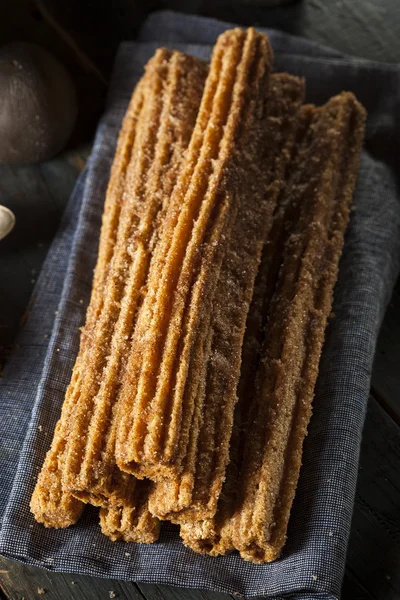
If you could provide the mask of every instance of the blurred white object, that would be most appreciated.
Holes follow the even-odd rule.
[[[0,205],[0,240],[6,237],[10,233],[14,226],[16,221],[15,216],[9,209],[4,206]]]

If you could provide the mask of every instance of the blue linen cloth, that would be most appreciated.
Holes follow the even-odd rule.
[[[78,348],[79,327],[83,324],[95,261],[104,196],[120,124],[134,86],[143,71],[143,66],[158,46],[170,46],[207,59],[216,36],[231,25],[209,19],[166,12],[150,15],[135,42],[122,43],[117,56],[107,109],[100,123],[87,169],[79,179],[36,286],[30,306],[31,315],[19,334],[19,339],[0,382],[0,554],[58,571],[210,589],[224,592],[292,599],[339,598],[355,491],[359,450],[375,345],[380,324],[400,266],[400,193],[396,163],[400,155],[400,68],[352,58],[280,32],[267,30],[275,53],[275,69],[307,77],[307,100],[320,104],[343,89],[352,90],[369,111],[366,141],[352,215],[335,291],[334,314],[326,338],[300,480],[289,526],[288,541],[280,560],[264,567],[243,562],[237,554],[219,558],[200,556],[181,545],[176,526],[164,524],[159,542],[149,546],[111,542],[99,532],[97,511],[89,506],[78,524],[65,530],[48,530],[35,522],[29,510],[30,496],[53,433]]]

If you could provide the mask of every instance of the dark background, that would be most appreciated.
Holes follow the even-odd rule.
[[[345,53],[382,62],[400,62],[400,0],[302,0],[281,8],[270,8],[247,1],[237,2],[189,0],[135,2],[131,0],[0,0],[0,45],[16,40],[34,41],[54,53],[69,70],[77,87],[80,111],[75,129],[67,148],[57,157],[40,165],[0,167],[0,202],[13,210],[17,218],[17,226],[7,239],[0,242],[0,364],[4,364],[11,349],[18,328],[27,318],[27,305],[37,277],[77,177],[88,157],[97,121],[103,109],[115,52],[121,39],[133,39],[148,11],[166,8],[207,15],[246,25],[274,27],[335,48]],[[398,283],[385,317],[377,349],[363,440],[356,498],[342,598],[356,600],[400,599],[400,393],[400,287]],[[43,588],[48,599],[90,600],[114,597],[127,599],[170,600],[221,600],[229,596],[207,592],[182,590],[165,586],[134,584],[61,574],[54,574],[0,558],[0,597],[15,600],[29,600],[39,597],[38,589]]]

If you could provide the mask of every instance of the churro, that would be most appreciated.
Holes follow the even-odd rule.
[[[257,126],[257,143],[249,143],[253,153],[247,148],[242,148],[243,162],[235,168],[238,203],[237,215],[229,236],[226,240],[226,251],[223,258],[208,326],[199,342],[208,348],[206,355],[199,354],[203,363],[203,386],[196,391],[204,397],[196,400],[202,410],[196,412],[190,435],[189,449],[183,462],[183,470],[180,476],[159,482],[150,496],[149,509],[161,518],[167,518],[177,522],[205,520],[215,513],[229,457],[229,443],[232,432],[233,415],[241,366],[241,352],[247,315],[263,246],[272,223],[272,214],[278,197],[294,138],[297,115],[304,95],[303,81],[285,74],[272,75],[270,90],[265,102],[263,119]]]
[[[111,506],[107,508],[101,508],[99,512],[102,533],[108,537],[113,541],[121,540],[126,542],[151,543],[158,540],[160,529],[160,521],[150,513],[148,509],[148,493],[149,483],[140,481],[136,486],[135,492],[132,496],[131,501],[125,503],[124,506]]]
[[[64,489],[62,482],[62,473],[70,420],[81,385],[86,355],[90,347],[92,332],[102,308],[104,284],[108,275],[110,263],[114,252],[116,237],[116,229],[121,210],[124,183],[136,134],[138,118],[143,109],[145,75],[138,84],[133,94],[125,116],[119,136],[106,195],[99,245],[98,257],[95,269],[91,297],[86,316],[86,321],[81,333],[80,348],[67,391],[60,418],[56,426],[51,447],[47,454],[31,499],[31,510],[38,521],[49,527],[66,527],[77,522],[85,505]]]
[[[355,185],[364,133],[365,111],[352,94],[344,92],[322,107],[302,106],[305,82],[286,73],[271,75],[272,53],[266,35],[235,29],[222,34],[215,45],[209,70],[204,62],[176,51],[158,49],[134,92],[121,129],[107,191],[91,297],[78,354],[54,436],[31,499],[31,509],[37,521],[49,527],[65,527],[77,521],[86,502],[100,507],[100,527],[112,541],[151,543],[158,539],[161,518],[179,524],[183,542],[198,552],[216,556],[238,549],[243,559],[262,564],[276,559],[282,550],[300,469],[303,443],[307,431],[322,346]]]
[[[183,521],[179,530],[185,544],[197,552],[215,556],[228,553],[234,549],[232,538],[232,518],[237,506],[237,498],[242,459],[248,428],[251,399],[255,392],[255,382],[269,309],[274,290],[276,279],[280,268],[283,249],[288,230],[296,215],[290,202],[290,197],[285,191],[285,183],[282,181],[277,207],[274,212],[271,230],[264,245],[247,320],[241,359],[241,370],[238,388],[238,401],[235,408],[233,428],[229,454],[229,461],[215,516],[198,521]],[[295,150],[309,125],[309,109],[301,109],[293,126],[292,136],[293,144],[292,155],[288,163],[284,179],[288,176]]]
[[[271,53],[267,38],[251,29],[246,32],[239,30],[228,31],[219,38],[215,46],[198,117],[182,173],[174,190],[171,205],[172,209],[165,217],[165,226],[150,272],[149,285],[133,340],[132,352],[121,393],[120,404],[121,409],[116,454],[119,467],[140,477],[147,476],[155,480],[178,473],[181,469],[180,459],[185,455],[190,425],[196,406],[186,406],[185,382],[189,379],[188,370],[191,350],[202,311],[201,296],[196,302],[196,275],[201,272],[203,256],[218,254],[218,247],[230,225],[237,198],[232,166],[241,161],[239,149],[249,132],[260,119],[260,109],[268,83],[271,64]],[[193,310],[190,305],[193,298]]]
[[[303,114],[309,125],[296,151],[286,192],[289,197],[290,222],[283,249],[282,264],[274,286],[251,406],[245,436],[245,449],[240,473],[237,506],[231,525],[232,543],[244,559],[259,563],[270,562],[278,557],[285,542],[288,522],[300,470],[303,443],[311,413],[311,406],[327,320],[331,309],[333,291],[359,165],[359,161],[364,133],[365,111],[350,92],[331,99],[323,108],[304,107]]]
[[[115,428],[117,417],[116,400],[121,379],[129,351],[131,339],[153,249],[156,244],[161,222],[160,215],[167,210],[170,196],[194,127],[206,74],[206,65],[198,60],[178,52],[158,51],[153,62],[153,72],[148,67],[148,82],[146,106],[139,129],[137,153],[127,176],[124,193],[127,199],[122,211],[113,260],[104,292],[104,304],[93,337],[93,349],[88,362],[80,397],[75,409],[73,426],[67,449],[67,456],[63,474],[64,484],[77,498],[102,506],[113,505],[123,506],[135,481],[132,477],[119,471],[114,460]]]

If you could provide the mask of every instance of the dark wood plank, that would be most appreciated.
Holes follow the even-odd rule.
[[[350,573],[354,574],[362,587],[378,600],[392,600],[400,598],[400,475],[399,471],[400,455],[400,428],[371,395],[368,405],[362,444],[356,496],[347,559],[347,565]]]
[[[142,584],[139,583],[138,586],[144,597],[148,600],[181,600],[183,597],[186,600],[229,600],[235,597],[227,594],[225,594],[195,589],[185,589],[164,585]]]
[[[341,600],[374,600],[374,596],[371,595],[362,585],[359,581],[349,569],[347,569],[344,578],[341,594]]]
[[[16,561],[8,560],[0,557],[0,589],[6,597],[14,599],[23,597],[27,600],[42,595],[37,591],[42,589],[49,599],[62,600],[68,599],[75,600],[97,600],[113,597],[128,600],[141,600],[145,597],[149,600],[178,600],[183,597],[187,600],[226,600],[233,599],[233,596],[194,589],[182,589],[170,586],[145,584],[139,584],[99,578],[56,573],[37,568],[33,568]]]
[[[397,63],[400,55],[400,3],[396,0],[337,0],[330,2],[323,0],[294,0],[291,5],[277,8],[268,8],[263,1],[229,0],[150,0],[145,6],[141,3],[133,3],[126,0],[115,0],[112,5],[114,10],[110,10],[111,2],[101,2],[101,10],[94,11],[91,2],[78,0],[62,4],[56,0],[35,0],[40,11],[42,7],[45,21],[49,15],[92,60],[104,74],[108,76],[118,42],[124,39],[132,39],[147,11],[158,8],[170,8],[180,11],[206,15],[245,25],[254,25],[274,27],[335,48],[343,52],[370,59]],[[102,43],[107,30],[108,44]]]
[[[296,0],[292,5],[276,8],[266,8],[261,0],[257,2],[218,0],[188,1],[184,0],[169,0],[168,5],[184,12],[199,13],[241,24],[265,26],[280,29],[335,48],[342,52],[369,59],[390,62],[398,62],[400,54],[400,3],[396,0],[337,0],[329,2],[325,0]]]
[[[150,0],[146,3],[134,2],[130,0],[119,0],[112,2],[97,2],[95,10],[92,2],[82,2],[82,0],[69,0],[69,2],[60,2],[56,0],[35,0],[36,7],[43,19],[64,34],[65,39],[73,39],[79,48],[97,66],[107,81],[110,76],[116,51],[121,40],[134,38],[142,22],[149,11],[158,7],[160,3],[155,0]],[[108,43],[103,43],[106,38]]]
[[[32,600],[43,597],[44,599],[55,600],[108,600],[113,597],[126,600],[143,600],[143,596],[135,584],[85,576],[78,576],[60,573],[54,573],[42,569],[29,567],[19,562],[5,559],[0,556],[0,588],[5,596],[11,600]]]
[[[372,377],[372,387],[373,393],[376,398],[397,423],[400,426],[400,405],[399,382],[400,348],[400,279],[399,279],[386,312],[385,318],[383,322],[377,344]]]
[[[0,202],[12,210],[16,216],[16,226],[10,235],[1,242],[0,266],[0,365],[5,361],[21,321],[25,316],[26,307],[50,244],[55,234],[65,207],[77,178],[86,161],[90,147],[86,146],[66,153],[40,165],[0,167]]]

